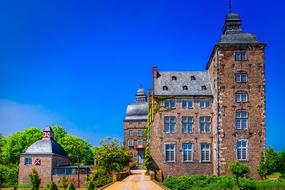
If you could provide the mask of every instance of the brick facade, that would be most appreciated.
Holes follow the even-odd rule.
[[[151,138],[150,147],[153,160],[153,169],[162,171],[163,177],[198,174],[213,175],[229,175],[228,167],[230,163],[238,160],[249,165],[251,169],[251,176],[255,178],[259,178],[257,168],[261,152],[265,151],[266,132],[265,91],[264,52],[265,44],[258,42],[255,36],[249,33],[243,33],[241,29],[241,23],[239,15],[234,13],[228,13],[220,41],[215,47],[208,62],[206,73],[190,72],[159,72],[155,66],[152,71],[153,77],[152,95],[148,98],[154,98],[161,108],[156,112],[154,120],[151,127]],[[182,126],[181,118],[184,116],[192,116],[194,123],[194,129],[193,133],[182,134]],[[203,135],[199,129],[199,116],[211,116],[211,128],[210,132]],[[193,159],[191,162],[185,162],[182,158],[183,154],[182,143],[192,143]],[[210,162],[205,163],[201,162],[201,143],[206,143],[210,144]],[[170,133],[165,132],[165,116],[172,116],[176,118],[175,125],[176,129],[174,133]],[[168,143],[175,144],[175,160],[171,162],[166,161],[166,154],[171,154],[165,150]],[[188,99],[194,100],[194,105],[192,109],[186,109],[181,107],[181,100]],[[199,108],[199,100],[211,99],[212,103],[211,108]],[[168,110],[164,108],[164,103],[166,99],[174,100],[175,104],[174,109]],[[211,91],[210,95],[198,88],[208,88],[207,75]],[[239,102],[235,96],[241,92],[246,100]],[[240,82],[236,78],[242,72],[247,81]],[[196,82],[188,79],[193,76],[198,79]]]

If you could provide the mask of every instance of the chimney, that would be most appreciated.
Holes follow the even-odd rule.
[[[153,80],[154,79],[158,77],[158,75],[157,66],[153,66],[152,71]]]

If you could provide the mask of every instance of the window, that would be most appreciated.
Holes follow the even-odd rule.
[[[176,76],[172,76],[172,80],[177,80],[177,77]]]
[[[193,145],[190,143],[186,143],[188,144],[182,144],[182,150],[183,148],[182,152],[183,162],[189,162],[193,161]]]
[[[248,74],[246,73],[236,73],[235,75],[235,79],[236,83],[246,83],[248,80]]]
[[[175,133],[176,129],[176,117],[172,117],[174,116],[170,117],[166,116],[164,119],[164,132],[167,133]]]
[[[248,122],[249,116],[248,112],[243,111],[240,111],[236,112],[236,129],[241,129],[239,130],[246,129],[248,128]]]
[[[182,119],[182,133],[193,133],[194,121],[193,117],[190,116],[190,117],[183,116]]]
[[[202,118],[201,116],[199,120],[200,124],[200,133],[210,133],[211,123],[211,117],[209,116],[202,116]]]
[[[193,108],[193,100],[182,100],[182,108],[186,109],[186,108],[190,109],[188,108]]]
[[[247,52],[245,51],[237,51],[239,52],[235,52],[235,61],[246,61],[247,59]]]
[[[191,76],[191,81],[196,80],[196,77],[195,76]]]
[[[32,158],[30,157],[26,157],[24,161],[24,165],[32,165]]]
[[[134,145],[134,141],[132,140],[128,140],[128,145],[129,147],[133,147]]]
[[[130,130],[129,132],[129,136],[134,136],[133,130]]]
[[[165,162],[175,162],[175,144],[174,144],[168,143],[170,144],[165,144]]]
[[[137,142],[137,146],[140,148],[142,148],[143,142],[142,140],[138,140]]]
[[[175,100],[168,100],[164,101],[164,104],[165,108],[175,108]]]
[[[209,100],[200,100],[200,108],[209,108],[211,105],[211,101]]]
[[[236,148],[237,160],[244,161],[248,160],[248,141],[246,140],[238,140],[236,146]]]
[[[142,137],[143,135],[143,131],[142,130],[138,130],[138,137]]]
[[[207,88],[204,84],[202,87],[201,85],[201,90],[207,90]]]
[[[185,91],[189,89],[188,88],[187,86],[183,86],[183,90]]]
[[[244,102],[248,102],[248,93],[246,92],[237,92],[235,95],[235,101],[238,103]]]
[[[209,144],[203,143],[205,144],[201,144],[201,162],[209,162],[211,161],[210,156],[211,156],[210,149],[210,144]]]
[[[167,86],[163,86],[163,91],[168,91],[168,87]]]

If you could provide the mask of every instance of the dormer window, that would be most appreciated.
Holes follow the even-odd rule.
[[[185,91],[188,90],[188,86],[183,86],[183,90]]]
[[[235,61],[247,61],[247,52],[245,51],[239,51],[235,52]]]
[[[201,90],[207,90],[207,88],[204,84],[202,87],[201,85]]]
[[[163,91],[168,91],[168,87],[167,86],[163,86]]]
[[[172,76],[172,80],[175,80],[176,82],[177,78],[176,76]]]
[[[195,76],[191,76],[191,81],[196,80],[196,77]]]

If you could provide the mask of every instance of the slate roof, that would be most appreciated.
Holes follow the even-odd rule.
[[[24,154],[32,154],[53,155],[59,155],[64,157],[68,157],[68,156],[64,149],[57,143],[52,139],[42,139],[32,144],[27,150]]]
[[[144,103],[137,103],[128,105],[127,109],[126,114],[125,120],[147,120],[148,116],[148,103],[146,102]]]
[[[159,72],[157,77],[154,81],[154,95],[159,96],[196,96],[200,95],[204,96],[208,96],[212,95],[212,91],[211,89],[209,77],[207,72]],[[168,90],[163,90],[163,86],[167,86]],[[183,86],[187,86],[188,90],[183,90]],[[201,86],[205,86],[206,88],[204,91]],[[173,77],[175,76],[177,80],[173,80],[172,77]],[[195,80],[190,79],[194,76]]]
[[[129,104],[126,111],[126,115],[125,119],[126,121],[131,120],[147,120],[148,116],[148,105],[146,95],[144,90],[141,86],[137,91],[135,97],[136,95],[136,99],[135,103]]]
[[[242,25],[240,15],[236,13],[228,13],[226,17],[225,22],[223,28],[223,34],[222,34],[218,44],[246,44],[259,43],[259,42],[257,38],[254,34],[242,32]]]
[[[219,41],[219,44],[230,44],[237,43],[242,44],[247,43],[245,44],[252,43],[259,43],[258,39],[257,38],[254,34],[248,33],[234,33],[230,34],[226,34],[222,35]]]

